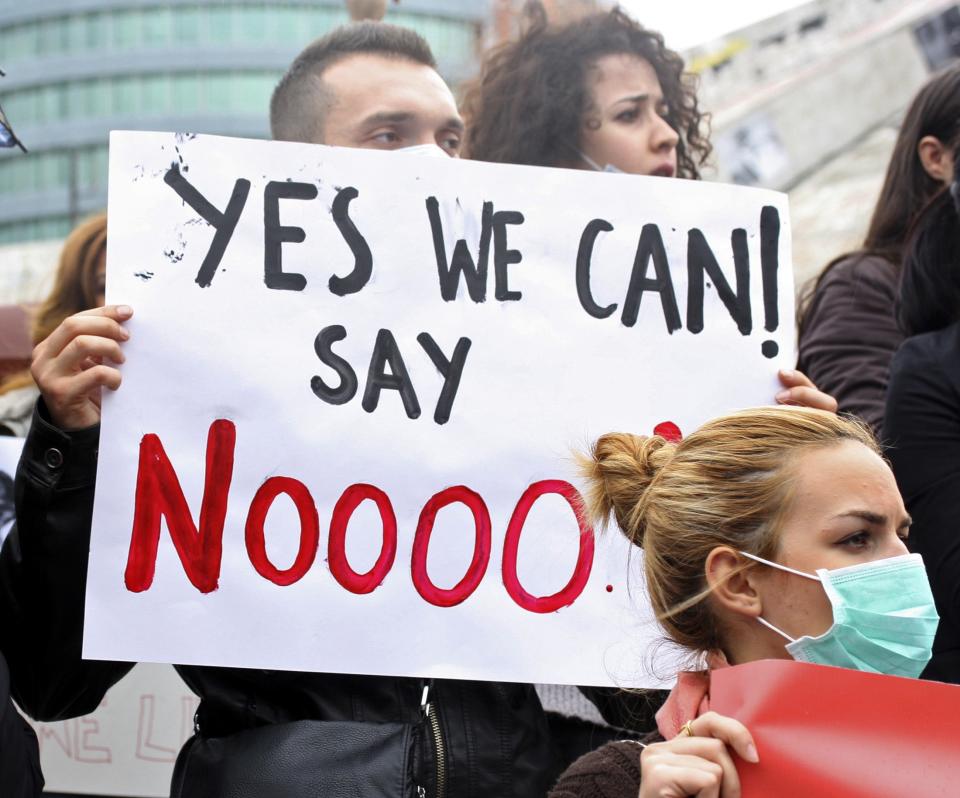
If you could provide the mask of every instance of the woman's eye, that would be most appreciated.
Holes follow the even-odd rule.
[[[869,533],[865,531],[861,531],[842,540],[841,545],[857,549],[864,548],[870,543],[871,537]]]
[[[444,138],[441,142],[441,146],[449,152],[454,153],[459,152],[461,145],[461,141],[459,137],[455,136],[451,136]]]
[[[619,113],[615,118],[618,121],[628,123],[635,121],[638,117],[638,111],[635,109],[631,109]]]

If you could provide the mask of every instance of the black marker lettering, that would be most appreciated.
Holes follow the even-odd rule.
[[[691,229],[688,234],[688,282],[687,327],[691,333],[700,333],[703,329],[704,297],[704,275],[708,274],[720,298],[736,323],[741,334],[749,335],[752,329],[752,317],[750,299],[749,257],[746,231],[739,228],[732,232],[731,239],[735,268],[736,293],[732,290],[702,232],[698,229]]]
[[[315,184],[287,181],[271,181],[266,185],[264,193],[264,280],[269,289],[301,291],[306,287],[306,278],[300,273],[284,272],[282,268],[282,242],[298,243],[304,242],[306,235],[302,227],[292,226],[281,226],[279,216],[279,199],[313,200],[318,195],[318,188]]]
[[[418,335],[417,340],[430,358],[440,374],[444,379],[444,384],[435,410],[434,421],[438,424],[445,424],[449,419],[453,403],[456,397],[466,358],[471,346],[471,340],[464,337],[460,338],[454,350],[453,356],[448,360],[432,337],[425,332]]]
[[[414,419],[419,417],[421,412],[418,400],[404,362],[392,334],[387,329],[379,329],[369,368],[362,404],[363,409],[369,413],[374,412],[378,406],[381,389],[397,390],[401,397],[408,418]],[[390,374],[384,370],[387,364],[390,368]]]
[[[495,279],[495,298],[499,301],[514,301],[522,299],[522,292],[509,290],[507,269],[510,264],[519,263],[522,259],[522,253],[517,250],[508,249],[506,225],[520,225],[525,221],[522,213],[515,211],[497,211],[492,218]]]
[[[181,173],[178,164],[174,163],[164,175],[164,182],[172,188],[177,194],[209,223],[216,231],[195,279],[199,286],[206,287],[210,285],[236,227],[248,196],[251,185],[250,180],[237,178],[226,210],[222,213],[209,202]]]
[[[332,344],[346,338],[345,328],[340,325],[333,325],[324,328],[316,337],[314,344],[315,351],[321,362],[333,369],[340,376],[340,385],[336,388],[331,388],[317,374],[311,378],[311,387],[316,396],[330,404],[341,405],[350,401],[356,395],[358,384],[356,373],[349,363],[332,351]]]
[[[346,187],[339,190],[332,206],[332,217],[336,225],[355,257],[354,270],[345,277],[331,276],[329,283],[330,291],[338,297],[358,292],[366,285],[372,275],[372,254],[366,241],[349,217],[348,210],[350,202],[359,195],[355,187]]]
[[[659,293],[667,330],[671,334],[682,326],[666,253],[661,234],[656,224],[648,223],[642,228],[629,285],[624,303],[621,320],[624,325],[630,327],[636,323],[643,294],[648,291],[654,291]],[[656,277],[651,279],[646,276],[651,259],[652,260]]]
[[[461,272],[464,276],[470,298],[475,302],[482,302],[486,300],[487,273],[493,212],[492,202],[484,202],[482,211],[481,230],[478,257],[475,264],[465,241],[461,239],[456,242],[452,257],[448,266],[438,200],[434,197],[427,197],[426,202],[427,211],[430,220],[442,299],[449,302],[455,300]]]
[[[594,219],[586,226],[581,237],[576,262],[576,285],[580,304],[588,314],[595,318],[601,319],[609,317],[617,308],[617,304],[613,303],[605,307],[599,306],[594,300],[590,285],[590,273],[593,250],[596,239],[600,232],[611,232],[614,228],[609,222],[603,219]]]

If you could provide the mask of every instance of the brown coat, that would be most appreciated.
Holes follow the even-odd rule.
[[[869,255],[853,255],[840,261],[822,278],[806,314],[799,342],[798,367],[822,390],[834,396],[839,404],[839,411],[854,414],[870,425],[879,434],[883,421],[886,392],[892,358],[903,339],[895,319],[895,306],[899,281],[899,267],[882,257]]]

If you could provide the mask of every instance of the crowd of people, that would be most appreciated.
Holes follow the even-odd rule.
[[[950,525],[955,499],[954,446],[960,446],[960,270],[955,243],[960,235],[960,190],[953,174],[960,141],[960,67],[934,75],[907,110],[864,245],[828,264],[801,307],[798,368],[779,372],[782,388],[766,408],[744,410],[711,421],[678,442],[611,431],[581,458],[590,514],[599,525],[610,519],[643,554],[647,589],[666,637],[696,655],[700,668],[680,675],[671,693],[580,689],[605,718],[604,724],[547,712],[535,685],[181,666],[177,670],[201,700],[193,735],[178,756],[170,793],[180,798],[245,795],[547,796],[738,796],[737,758],[754,763],[763,755],[742,723],[709,711],[709,671],[766,658],[785,658],[874,672],[960,683],[960,554]],[[483,161],[697,179],[712,150],[694,79],[661,37],[618,10],[599,12],[563,26],[552,25],[534,1],[523,34],[487,53],[460,106],[438,71],[428,43],[415,32],[380,22],[353,23],[321,37],[297,55],[273,94],[268,113],[276,140],[389,150],[419,150]],[[10,668],[0,670],[0,778],[4,796],[37,795],[42,785],[34,742],[9,700],[38,720],[62,719],[91,712],[132,664],[82,660],[81,641],[102,390],[120,390],[130,307],[104,305],[105,214],[81,224],[66,242],[54,290],[35,316],[32,368],[0,385],[0,432],[27,437],[16,481],[16,522],[0,553],[0,649]],[[845,602],[888,618],[887,635],[837,609]]]

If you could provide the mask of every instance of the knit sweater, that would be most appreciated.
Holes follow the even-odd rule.
[[[637,798],[641,782],[640,756],[644,747],[635,741],[625,740],[610,743],[579,758],[561,776],[547,798]],[[664,741],[656,731],[644,739],[645,744]]]

